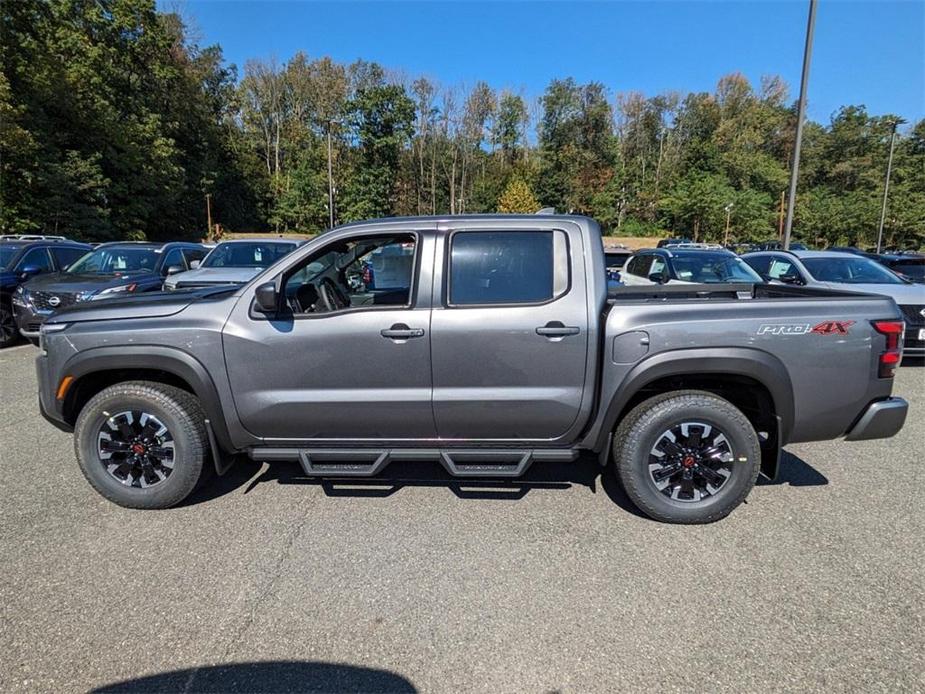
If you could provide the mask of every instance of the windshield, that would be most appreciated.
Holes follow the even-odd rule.
[[[10,246],[2,245],[0,248],[0,270],[11,269],[11,262],[13,258],[17,254],[21,247],[22,246]]]
[[[740,258],[723,254],[698,252],[674,257],[672,261],[676,276],[679,280],[696,283],[714,283],[735,282],[758,283],[763,282],[762,278]]]
[[[803,263],[812,277],[818,281],[838,283],[857,284],[903,284],[903,280],[895,274],[874,261],[863,257],[823,257],[819,258],[802,258]]]
[[[201,267],[256,267],[263,268],[268,267],[294,249],[296,244],[255,242],[251,243],[244,243],[237,242],[220,244],[209,253],[202,263]]]
[[[157,263],[160,250],[149,247],[104,247],[91,252],[80,258],[67,268],[66,272],[73,274],[109,274],[122,272],[143,271],[153,272]]]

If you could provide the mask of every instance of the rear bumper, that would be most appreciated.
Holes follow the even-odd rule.
[[[909,404],[903,399],[894,397],[872,403],[871,402],[844,439],[850,441],[865,440],[892,437],[901,430],[906,418]]]

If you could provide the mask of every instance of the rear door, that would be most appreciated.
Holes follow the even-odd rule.
[[[433,407],[438,436],[445,439],[468,440],[554,440],[565,436],[578,417],[585,386],[588,337],[589,318],[582,237],[578,229],[567,225],[559,229],[518,228],[514,223],[510,228],[493,229],[465,228],[453,230],[441,242],[436,263],[435,298],[431,329],[433,372]]]

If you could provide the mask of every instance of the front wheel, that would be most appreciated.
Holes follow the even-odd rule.
[[[19,340],[19,335],[10,303],[5,297],[0,299],[0,348],[4,348],[14,344]]]
[[[75,428],[75,448],[79,464],[85,477],[101,495],[121,506],[143,509],[164,509],[178,504],[195,489],[207,467],[208,440],[202,410],[196,396],[181,389],[159,383],[139,381],[119,383],[106,388],[89,400],[78,416]]]
[[[753,426],[743,413],[725,399],[704,391],[680,391],[656,396],[640,404],[629,413],[617,429],[613,449],[616,473],[628,495],[640,510],[656,520],[677,523],[708,523],[725,517],[743,501],[754,485],[760,468],[760,443]]]

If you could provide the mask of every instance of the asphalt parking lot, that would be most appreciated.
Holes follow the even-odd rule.
[[[43,421],[36,409],[32,346],[0,351],[0,557],[0,691],[83,691],[97,688],[152,691],[757,691],[925,691],[925,471],[925,367],[908,365],[899,371],[895,392],[911,400],[911,416],[900,436],[884,441],[790,446],[780,481],[759,486],[727,520],[705,527],[663,526],[635,514],[618,487],[598,477],[593,461],[534,470],[526,483],[474,486],[450,481],[434,467],[394,466],[392,481],[373,484],[324,484],[301,477],[297,466],[242,464],[177,510],[154,512],[126,511],[103,500],[85,483],[74,460],[71,438]]]

